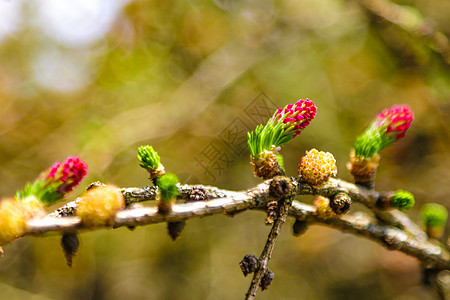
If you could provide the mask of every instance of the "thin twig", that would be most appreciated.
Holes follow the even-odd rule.
[[[248,291],[246,295],[246,299],[255,299],[257,291],[260,285],[261,280],[265,273],[275,245],[280,232],[283,225],[286,221],[292,199],[282,198],[284,199],[279,200],[279,206],[277,218],[276,218],[269,234],[264,248],[259,258],[260,266],[255,272],[253,277]]]

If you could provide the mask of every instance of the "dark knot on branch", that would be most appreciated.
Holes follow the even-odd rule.
[[[272,282],[274,278],[274,274],[271,270],[267,269],[264,274],[261,280],[260,285],[262,291],[268,289]]]
[[[292,181],[290,178],[283,176],[275,176],[270,183],[269,190],[271,196],[276,198],[280,198],[287,197],[291,195],[293,191],[293,186]]]
[[[349,211],[352,202],[350,197],[347,193],[341,192],[339,192],[332,197],[330,198],[330,202],[329,204],[333,212],[339,215],[343,214]]]
[[[255,255],[251,254],[246,254],[239,264],[242,271],[245,277],[246,276],[254,272],[259,268],[260,264],[259,260]]]

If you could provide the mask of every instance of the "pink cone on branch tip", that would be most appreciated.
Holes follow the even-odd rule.
[[[285,174],[282,156],[278,153],[281,149],[281,147],[289,142],[295,137],[299,135],[303,129],[307,127],[315,116],[317,111],[315,104],[309,99],[301,99],[293,104],[289,104],[284,107],[277,110],[264,126],[262,124],[257,126],[254,131],[248,133],[247,140],[250,152],[251,165],[255,176],[265,179],[273,178],[275,176]]]
[[[34,182],[27,183],[24,188],[16,193],[15,198],[19,200],[23,200],[29,197],[34,197],[44,205],[47,206],[51,205],[64,198],[65,194],[73,190],[75,186],[77,186],[87,174],[87,164],[77,157],[68,157],[66,161],[62,163],[58,162],[54,163],[52,167],[42,172]]]
[[[42,179],[46,180],[48,185],[53,184],[58,184],[59,186],[56,192],[63,194],[72,191],[75,186],[77,186],[86,175],[87,173],[87,164],[78,157],[68,157],[66,161],[62,165],[60,162],[56,162],[50,169],[44,172],[40,175],[38,179]]]
[[[394,139],[397,140],[403,137],[410,126],[414,118],[414,114],[408,105],[395,105],[390,108],[385,109],[377,115],[374,125],[378,128],[382,128],[387,126],[385,133]]]
[[[348,168],[355,179],[355,183],[362,185],[370,189],[374,189],[374,181],[376,172],[380,158],[379,152],[401,138],[404,137],[414,118],[414,114],[408,105],[395,105],[378,113],[371,125],[360,135],[356,139],[350,155],[350,161]]]
[[[276,112],[273,118],[274,121],[281,121],[286,124],[285,128],[294,133],[294,137],[300,134],[303,129],[307,127],[315,116],[317,111],[317,109],[313,102],[307,98],[306,100],[300,99],[296,103],[287,105],[283,108],[279,108]]]

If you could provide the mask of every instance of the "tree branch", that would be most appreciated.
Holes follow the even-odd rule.
[[[351,215],[346,215],[336,218],[323,219],[314,214],[314,208],[308,205],[294,201],[289,214],[297,218],[308,222],[321,224],[330,227],[366,237],[379,242],[389,249],[401,251],[422,261],[434,265],[440,269],[450,269],[450,258],[449,253],[442,249],[438,244],[431,241],[426,241],[420,240],[408,234],[404,231],[395,227],[383,224],[376,220],[362,213],[358,213]]]
[[[122,188],[121,191],[125,199],[126,206],[129,207],[134,203],[155,200],[157,193],[157,187],[155,186],[150,187],[146,187],[138,188],[134,187],[126,188]],[[49,215],[53,217],[58,217],[73,216],[75,215],[78,199],[76,199],[68,203],[54,211],[54,212]],[[206,190],[206,200],[207,200],[225,197],[230,195],[234,192],[220,189],[216,187],[208,186],[200,186]],[[193,186],[187,185],[180,185],[178,186],[180,193],[177,198],[183,200],[189,199],[189,196]],[[102,184],[97,182],[96,184]]]
[[[353,202],[358,202],[363,204],[374,212],[377,217],[385,223],[404,229],[420,240],[426,240],[427,238],[426,234],[413,222],[403,213],[397,210],[385,210],[377,208],[377,202],[381,195],[379,192],[351,183],[339,179],[331,178],[319,188],[315,188],[304,182],[299,182],[297,186],[297,195],[321,195],[326,197],[330,197],[340,192],[347,193],[351,198]]]
[[[405,229],[417,238],[421,240],[427,240],[426,234],[404,214],[399,211],[393,210],[390,211],[378,209],[376,205],[381,193],[338,179],[332,178],[319,188],[315,188],[304,182],[298,181],[296,183],[295,195],[320,195],[330,197],[340,192],[346,192],[353,200],[361,203],[373,210],[377,217],[387,223],[400,228]],[[121,190],[125,198],[127,206],[134,204],[132,203],[154,200],[156,199],[157,191],[157,187],[144,187],[142,188],[124,188]],[[208,199],[222,198],[228,196],[232,196],[234,192],[209,186],[202,186],[206,191]],[[54,211],[50,216],[58,217],[75,215],[77,200],[75,200]],[[180,192],[179,199],[188,199],[192,188],[190,185],[179,185]],[[247,190],[247,193],[262,193],[257,187],[256,189]],[[267,188],[260,196],[265,198],[269,197]]]
[[[378,241],[390,249],[398,250],[415,257],[423,262],[432,264],[441,269],[450,269],[450,262],[449,255],[445,250],[429,241],[420,239],[399,228],[384,224],[377,220],[359,213],[352,215],[345,215],[338,218],[324,218],[315,214],[315,207],[294,201],[289,211],[289,215],[308,222],[315,223],[342,230]],[[159,214],[156,207],[143,207],[126,209],[117,213],[114,220],[113,228],[124,226],[139,226],[156,223],[182,221],[197,217],[204,217],[216,214],[231,214],[250,209],[265,210],[265,206],[269,198],[269,187],[270,179],[249,190],[239,192],[222,190],[212,187],[205,188],[217,197],[204,201],[177,204],[173,206],[172,212],[166,215]],[[353,201],[358,201],[369,206],[375,203],[379,193],[355,185],[338,179],[332,179],[320,188],[313,188],[304,183],[299,182],[294,194],[298,195],[319,194],[326,196],[330,196],[339,191],[343,191],[349,194]],[[38,235],[50,232],[71,232],[83,230],[93,230],[98,228],[86,228],[78,217],[74,216],[64,217],[54,217],[55,213],[46,217],[28,221],[28,230],[26,235]],[[154,199],[155,193],[150,191],[154,188],[128,188],[122,190],[130,203]],[[185,197],[191,187],[186,184],[180,187]],[[405,216],[412,225],[414,223]]]

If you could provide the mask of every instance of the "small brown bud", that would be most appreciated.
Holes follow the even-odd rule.
[[[381,194],[377,200],[376,202],[376,206],[381,209],[388,209],[392,208],[390,204],[390,199],[393,195],[395,193],[391,193],[387,194]]]
[[[250,164],[252,169],[255,176],[265,179],[270,179],[278,175],[285,175],[283,168],[279,164],[276,159],[277,153],[275,149],[271,151],[264,151],[256,157],[250,156]]]
[[[379,164],[380,156],[376,153],[372,158],[368,159],[362,157],[356,156],[354,149],[350,154],[350,163],[348,163],[347,167],[354,178],[356,184],[363,186],[369,189],[374,189],[374,183],[377,169]]]
[[[259,267],[260,265],[259,260],[255,255],[251,254],[246,254],[239,264],[242,271],[244,275],[245,276],[256,271]]]
[[[182,232],[186,225],[186,223],[185,221],[181,221],[179,222],[168,222],[167,225],[168,232],[173,241],[174,241],[180,237]]]
[[[65,233],[64,235],[63,233],[61,240],[61,244],[66,260],[68,266],[71,267],[72,266],[73,258],[76,254],[78,250],[79,246],[79,240],[76,233]]]
[[[293,235],[295,236],[299,236],[306,232],[306,231],[308,228],[308,223],[305,221],[297,219],[294,223],[293,226]]]
[[[277,217],[278,213],[278,201],[282,198],[289,196],[293,192],[293,187],[291,179],[287,177],[283,176],[275,176],[270,183],[269,188],[269,193],[271,197],[275,198],[268,201],[266,207],[267,205],[267,212],[266,225],[272,224]]]
[[[267,269],[263,276],[261,280],[260,285],[262,291],[266,290],[271,284],[274,278],[274,273],[268,269]]]
[[[273,178],[273,179],[270,183],[269,189],[271,197],[272,196],[278,198],[285,197],[289,196],[292,192],[293,188],[292,183],[290,178],[283,176],[277,176]]]
[[[335,194],[330,200],[330,206],[334,213],[338,215],[344,214],[348,212],[351,206],[351,199],[347,193],[340,192],[340,193]]]

